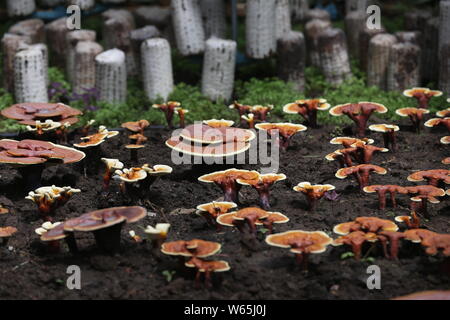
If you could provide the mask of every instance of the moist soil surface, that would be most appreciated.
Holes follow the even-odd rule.
[[[174,165],[171,160],[171,150],[163,143],[171,134],[170,130],[154,128],[145,132],[149,140],[145,149],[139,150],[139,163],[133,164],[124,145],[128,143],[126,131],[100,145],[102,156],[120,159],[128,167],[139,164],[165,164],[173,167],[173,173],[158,180],[152,185],[146,199],[130,199],[120,194],[117,181],[112,181],[109,194],[102,193],[102,164],[95,170],[98,159],[94,156],[86,160],[87,176],[79,165],[59,165],[45,168],[42,180],[43,185],[71,186],[83,190],[55,212],[54,221],[63,221],[100,208],[127,205],[140,205],[147,208],[149,215],[140,222],[123,226],[120,252],[112,256],[98,251],[92,233],[76,233],[76,239],[81,253],[71,256],[64,244],[59,254],[48,254],[47,247],[34,232],[42,223],[34,203],[23,198],[26,194],[23,180],[15,168],[0,165],[0,203],[9,208],[11,213],[0,216],[0,226],[15,226],[19,231],[10,240],[7,247],[0,247],[0,299],[387,299],[423,290],[450,289],[449,263],[440,255],[432,257],[427,256],[421,246],[406,241],[402,243],[398,261],[385,259],[379,244],[369,250],[370,246],[363,247],[363,255],[372,259],[357,261],[352,258],[342,259],[341,254],[351,251],[348,246],[329,247],[325,253],[310,256],[308,272],[304,272],[295,262],[294,255],[285,249],[268,246],[263,240],[268,233],[258,232],[256,241],[240,234],[237,229],[224,227],[220,233],[207,224],[203,217],[195,214],[195,206],[221,198],[222,193],[216,185],[197,182],[198,175],[222,169],[226,166]],[[336,239],[331,230],[336,224],[353,220],[359,216],[373,216],[393,220],[396,215],[408,215],[410,202],[408,195],[398,195],[398,209],[388,206],[385,211],[378,210],[377,194],[362,194],[353,178],[341,180],[334,176],[339,164],[325,160],[325,155],[341,147],[328,142],[334,136],[352,134],[346,127],[338,134],[335,126],[307,130],[295,136],[288,151],[280,155],[279,172],[286,174],[287,179],[273,186],[271,195],[272,211],[279,211],[291,218],[287,224],[275,225],[274,232],[291,230],[324,231]],[[398,152],[377,153],[371,162],[388,169],[388,175],[371,175],[371,184],[415,185],[405,178],[415,170],[446,168],[440,161],[450,155],[450,149],[438,142],[446,131],[425,129],[421,134],[413,133],[407,121],[402,121],[401,130],[398,134]],[[221,242],[223,250],[213,258],[229,261],[231,271],[213,275],[213,288],[195,287],[195,271],[184,267],[176,257],[155,254],[148,242],[137,243],[127,234],[130,229],[144,237],[143,228],[163,222],[172,224],[167,241],[199,239]],[[304,181],[334,184],[340,197],[335,202],[322,198],[315,212],[308,212],[304,196],[293,191],[293,186]],[[441,233],[450,233],[450,200],[444,196],[439,204],[429,204],[431,220],[422,219],[423,227]],[[78,265],[81,269],[81,290],[69,290],[66,286],[68,265]],[[381,270],[381,290],[367,289],[368,265],[377,264]],[[250,187],[243,187],[240,192],[241,208],[258,205],[257,192]],[[376,140],[375,145],[383,145],[381,134],[368,132],[367,136]],[[260,170],[261,165],[239,165],[240,168]],[[166,277],[167,272],[174,272],[172,280]],[[79,141],[77,135],[70,142]]]

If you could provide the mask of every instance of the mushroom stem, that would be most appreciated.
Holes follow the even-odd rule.
[[[379,201],[379,208],[380,210],[384,210],[386,207],[386,191],[384,190],[378,190],[377,193],[378,193]]]
[[[138,161],[138,149],[136,149],[132,148],[131,150],[130,148],[130,161],[134,163],[137,163]]]
[[[383,136],[385,148],[387,148],[393,151],[394,152],[396,152],[397,148],[396,141],[396,135],[394,130],[390,130],[392,131],[385,132],[384,131]]]
[[[185,116],[184,112],[180,112],[178,113],[179,117],[179,122],[180,128],[185,128]]]
[[[116,253],[119,249],[120,245],[120,233],[124,222],[117,224],[107,228],[97,230],[93,232],[98,246],[100,249],[109,253],[112,254]]]
[[[103,176],[103,190],[105,190],[105,191],[109,189],[110,181],[111,181],[112,173],[110,169],[106,166],[105,172]]]
[[[422,197],[421,202],[417,203],[413,201],[411,203],[411,210],[412,210],[423,215],[426,219],[430,219],[431,217],[428,212],[427,198],[423,198]]]
[[[356,133],[358,137],[364,137],[367,125],[368,120],[372,112],[368,113],[370,114],[363,114],[357,115],[350,113],[346,113],[355,123],[357,127]]]
[[[217,184],[222,188],[222,189],[224,193],[224,201],[226,202],[230,202],[239,203],[239,192],[241,185],[237,184],[235,180],[230,180],[223,182]]]
[[[78,247],[73,233],[68,233],[67,238],[66,236],[65,241],[68,247],[70,252],[73,254],[79,253],[78,252]]]
[[[37,165],[32,165],[21,167],[18,170],[24,180],[25,184],[25,189],[27,192],[38,188],[42,185],[41,183],[42,173],[45,167],[41,164],[35,164]]]
[[[60,250],[60,241],[58,240],[54,240],[56,241],[49,241],[47,247],[47,251],[48,253],[53,254],[58,253]]]
[[[300,266],[303,271],[307,271],[308,264],[308,260],[309,254],[304,252],[300,253],[297,253],[296,256],[296,263]]]
[[[263,210],[268,210],[270,209],[270,202],[269,197],[270,199],[270,193],[269,186],[263,186],[265,187],[257,188],[256,188],[258,192],[260,200],[260,204]]]

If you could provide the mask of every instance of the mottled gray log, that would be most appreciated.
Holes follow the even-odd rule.
[[[47,86],[45,77],[47,73],[45,66],[44,56],[42,50],[34,46],[27,49],[20,51],[15,55],[14,62],[15,97],[17,103],[32,102],[48,102]]]
[[[321,9],[309,9],[306,15],[306,21],[309,21],[315,19],[325,20],[330,21],[331,19],[330,15],[328,12],[328,11]]]
[[[36,5],[35,0],[6,0],[6,6],[9,18],[10,17],[20,17],[27,16],[31,14],[35,11],[36,7]]]
[[[95,5],[95,0],[68,0],[67,3],[69,5],[75,5],[79,6],[81,10],[88,10],[92,9]]]
[[[290,31],[277,41],[277,65],[278,77],[287,82],[291,82],[294,86],[295,89],[301,92],[304,91],[305,83],[305,77],[304,73],[306,61],[306,52],[305,39],[303,33],[300,32]]]
[[[301,22],[305,21],[307,13],[308,13],[309,9],[309,5],[308,0],[290,0],[291,15],[294,22]]]
[[[439,26],[440,24],[439,37],[439,51],[440,51],[442,47],[446,44],[450,43],[450,1],[441,1],[440,3],[439,20],[440,18]]]
[[[220,38],[226,38],[227,29],[226,14],[226,5],[224,0],[203,0],[200,2],[201,6],[203,25],[205,34],[205,38],[208,39],[214,36]]]
[[[447,97],[450,97],[450,44],[445,44],[441,49],[440,63],[439,74],[439,89],[447,94]]]
[[[387,82],[388,70],[390,55],[390,48],[398,41],[394,35],[384,33],[386,34],[379,34],[375,36],[370,40],[369,45],[368,55],[367,74],[367,82],[368,86],[377,86],[381,89],[386,90],[387,88]]]
[[[137,75],[136,74],[142,75],[141,70],[141,49],[142,43],[146,40],[153,38],[160,37],[160,33],[158,29],[154,26],[149,25],[135,30],[131,31],[130,36],[134,59],[136,65],[135,72],[131,74]]]
[[[363,11],[358,10],[356,11],[352,11],[347,14],[345,18],[345,27],[348,44],[349,51],[350,55],[357,58],[359,55],[359,41],[360,35],[366,26],[366,20],[367,14]]]
[[[119,49],[112,49],[103,52],[96,56],[95,60],[96,68],[96,87],[99,93],[99,100],[110,103],[122,103],[126,102],[127,88],[127,81],[126,60],[125,53]]]
[[[282,37],[287,33],[291,31],[291,13],[290,9],[289,0],[276,0],[276,39],[280,39]]]
[[[413,31],[417,30],[423,32],[425,25],[428,20],[432,18],[432,14],[430,11],[421,9],[423,10],[408,10],[404,15],[405,22],[404,23],[405,30],[409,31]]]
[[[369,6],[374,2],[370,0],[345,0],[346,8],[346,15],[350,13],[350,12],[359,11],[366,12],[368,6]]]
[[[11,26],[8,32],[19,35],[26,36],[30,37],[32,43],[45,43],[45,35],[44,22],[40,19],[26,19],[28,20],[23,20]]]
[[[156,100],[157,98],[161,98],[166,102],[174,87],[173,74],[171,56],[171,50],[169,42],[165,39],[161,38],[152,38],[143,42],[141,48],[141,58],[143,78],[144,90],[148,98],[152,101]]]
[[[365,72],[367,72],[367,71],[369,44],[372,38],[375,36],[386,32],[384,28],[382,27],[379,29],[370,29],[366,27],[361,31],[361,32],[359,36],[359,57],[360,65],[361,69]]]
[[[205,46],[205,34],[203,26],[200,4],[198,0],[172,0],[171,4],[172,8],[172,19],[177,47],[181,54],[185,56],[194,55],[204,52]]]
[[[220,100],[230,101],[233,93],[237,45],[235,41],[229,40],[224,40],[216,38],[210,38],[206,43],[202,77],[202,94],[214,101]]]
[[[90,89],[95,87],[96,83],[96,72],[95,57],[103,51],[103,47],[99,44],[93,41],[81,41],[76,44],[75,51],[74,61],[76,67],[72,79],[72,84],[73,92],[80,94],[85,92],[84,88],[85,89]]]
[[[414,87],[418,87],[420,84],[420,68],[421,52],[420,47],[409,42],[397,43],[392,46],[390,52],[390,61],[388,69],[387,88],[388,91],[402,91]]]
[[[1,49],[3,61],[3,84],[5,89],[10,93],[14,93],[14,58],[19,49],[24,44],[31,44],[31,40],[30,37],[17,35],[10,33],[5,33],[1,41]]]
[[[276,32],[275,28],[276,22],[276,5],[275,0],[247,0],[246,17],[246,52],[249,57],[256,59],[263,59],[271,56],[276,50]]]
[[[317,67],[320,67],[320,55],[317,47],[318,45],[318,38],[321,32],[331,27],[331,23],[329,20],[313,19],[306,23],[305,28],[305,34],[307,46],[309,61],[310,64]]]
[[[398,41],[404,43],[409,42],[413,44],[415,44],[421,47],[422,47],[422,36],[421,32],[416,30],[417,31],[399,31],[394,33]]]
[[[439,69],[439,17],[435,17],[426,21],[423,40],[424,41],[422,59],[422,78],[425,83],[432,82],[436,83],[438,79]]]
[[[152,25],[157,26],[159,30],[163,30],[170,24],[171,20],[171,11],[170,7],[154,6],[141,6],[132,12],[135,18],[136,24],[139,27],[143,27],[147,25]]]
[[[320,33],[318,40],[318,49],[320,53],[320,65],[327,81],[333,85],[339,85],[351,76],[351,72],[346,37],[344,32],[340,29],[333,28],[329,28]]]
[[[66,40],[66,36],[69,31],[66,26],[66,17],[63,17],[47,24],[45,26],[46,37],[47,41],[50,45],[51,55],[52,56],[51,63],[56,66],[61,67],[65,67],[65,62],[67,49]]]
[[[72,81],[72,77],[74,73],[75,63],[74,64],[75,54],[75,48],[78,42],[83,41],[96,41],[96,32],[92,30],[74,30],[66,34],[66,71],[67,77],[70,83]]]

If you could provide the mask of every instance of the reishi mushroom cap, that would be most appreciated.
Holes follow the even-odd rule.
[[[355,221],[343,223],[337,225],[333,228],[333,232],[340,235],[346,235],[354,231],[362,231],[375,233],[379,231],[398,231],[398,226],[393,222],[389,220],[377,218],[378,217],[359,217],[354,220]]]
[[[346,113],[356,114],[360,114],[361,113],[365,110],[373,110],[374,112],[381,113],[385,113],[389,110],[383,105],[378,103],[370,102],[360,102],[358,103],[350,103],[339,105],[336,106],[330,109],[329,112],[332,116],[340,116]]]
[[[180,132],[180,136],[183,140],[205,144],[223,143],[234,142],[249,142],[256,138],[256,136],[254,132],[250,130],[238,128],[230,127],[219,127],[215,128],[208,125],[200,124],[193,124],[186,127]]]
[[[434,203],[439,203],[439,200],[435,197],[440,197],[445,195],[445,193],[444,189],[440,188],[430,185],[421,185],[417,186],[412,186],[406,187],[409,193],[416,194],[417,192],[418,196],[411,198],[412,201],[421,201],[424,197],[428,199],[429,202]]]
[[[336,177],[340,179],[344,179],[348,177],[348,176],[357,172],[361,169],[368,169],[373,171],[378,174],[383,175],[387,174],[387,170],[379,166],[374,165],[370,164],[363,164],[355,166],[349,167],[339,169],[335,175]]]
[[[164,239],[166,238],[171,225],[168,223],[158,223],[154,226],[156,227],[149,226],[148,225],[144,231],[144,232],[149,235],[150,239]]]
[[[282,136],[292,136],[297,133],[299,132],[306,131],[307,127],[303,125],[299,124],[287,123],[259,123],[255,125],[255,128],[259,130],[266,131],[270,134],[273,131],[279,131]]]
[[[123,169],[124,165],[119,159],[103,158],[101,158],[101,161],[104,162],[108,169],[109,170],[118,170]]]
[[[208,203],[207,203],[199,205],[196,207],[197,210],[210,213],[212,215],[218,215],[226,213],[231,209],[237,207],[237,204],[233,202],[223,202],[225,201],[219,202],[214,202],[216,201]]]
[[[369,126],[369,130],[377,132],[382,132],[382,133],[395,131],[394,132],[401,130],[400,129],[400,127],[396,125],[386,124],[375,124]]]
[[[207,272],[205,271],[214,272],[225,272],[230,270],[230,266],[229,266],[228,262],[222,260],[216,261],[207,261],[201,260],[199,264],[198,262],[197,264],[201,266],[198,270],[200,272]],[[195,268],[196,266],[195,262],[196,262],[195,259],[200,260],[195,257],[185,263],[185,266],[191,268]]]
[[[297,185],[297,186],[293,187],[293,190],[297,192],[306,193],[304,194],[310,193],[317,194],[321,196],[326,192],[331,191],[335,189],[335,186],[331,185],[332,184],[317,185],[313,185],[309,182],[302,182]]]
[[[44,141],[27,139],[25,140],[19,141],[8,139],[2,139],[0,142],[0,163],[4,163],[20,165],[28,165],[44,163],[50,160],[56,160],[61,161],[66,164],[80,161],[85,158],[85,153],[72,148]]]
[[[450,300],[450,291],[432,290],[428,291],[424,291],[418,292],[403,296],[393,298],[392,300]]]
[[[305,99],[301,100],[297,100],[293,103],[286,104],[283,108],[283,112],[289,114],[298,114],[304,107],[305,106],[318,110],[328,110],[331,106],[332,105],[328,104],[326,99]]]
[[[71,124],[78,122],[77,116],[82,114],[81,111],[61,103],[19,103],[4,109],[0,112],[3,116],[10,119],[19,120],[21,124],[30,125],[34,125],[36,120],[40,120],[52,118],[58,118],[58,122],[67,122]]]
[[[318,254],[326,251],[327,246],[331,244],[333,240],[325,233],[321,231],[316,231],[312,232],[299,230],[294,230],[286,232],[268,235],[265,240],[268,245],[284,248],[290,248],[290,251],[295,254],[308,253]]]
[[[149,164],[145,164],[140,168],[143,170],[148,174],[146,175],[155,176],[160,176],[172,173],[173,169],[172,167],[165,165],[158,165],[150,166]]]
[[[448,109],[442,110],[437,112],[436,115],[437,116],[441,118],[443,118],[450,117],[450,108],[446,108]]]
[[[121,127],[125,128],[133,132],[139,132],[141,131],[150,125],[150,123],[146,120],[139,120],[139,121],[132,122],[134,121],[126,122],[121,124]]]
[[[402,117],[406,117],[414,115],[418,115],[429,114],[430,112],[428,109],[411,107],[406,107],[408,108],[402,108],[395,110],[396,114]]]
[[[232,168],[223,171],[219,171],[204,175],[200,176],[197,181],[208,183],[220,183],[221,181],[242,179],[245,180],[253,180],[258,178],[260,174],[256,171],[252,171]]]
[[[418,94],[425,94],[430,97],[438,97],[442,95],[443,94],[441,91],[435,90],[430,90],[429,88],[425,88],[415,87],[414,88],[405,90],[403,91],[403,95],[407,97],[413,97]]]
[[[234,125],[234,121],[230,120],[220,119],[221,120],[215,119],[212,119],[208,120],[203,120],[203,124],[213,128],[227,127],[231,127]]]
[[[450,144],[450,136],[444,136],[444,137],[440,139],[440,142],[443,144]]]
[[[221,250],[221,244],[216,242],[206,241],[198,239],[192,239],[194,240],[186,241],[182,240],[170,242],[166,242],[162,244],[161,249],[162,253],[169,255],[192,257],[204,258],[215,254]]]
[[[447,118],[434,118],[430,119],[423,124],[427,127],[434,127],[443,124],[448,124],[449,128],[450,126],[450,117],[445,117]]]
[[[12,235],[18,231],[17,228],[9,226],[5,227],[0,227],[0,238],[8,238],[12,236]]]
[[[349,245],[363,243],[366,241],[370,242],[374,242],[378,241],[377,235],[375,233],[371,232],[355,231],[353,231],[347,234],[343,235],[342,235],[336,239],[333,240],[332,245],[335,246],[340,246],[345,244]]]
[[[75,147],[80,148],[87,148],[97,146],[106,141],[105,138],[107,138],[107,133],[95,133],[95,134],[84,137],[79,138],[84,141],[74,144]]]
[[[37,131],[40,129],[43,131],[49,131],[54,130],[62,126],[63,125],[59,122],[56,122],[50,119],[48,119],[42,122],[38,120],[37,119],[33,125],[27,125],[27,127],[26,127],[28,131]]]
[[[125,168],[121,170],[116,170],[113,178],[119,180],[129,183],[131,183],[139,181],[144,179],[147,178],[147,172],[141,168],[131,168],[129,169]]]
[[[287,178],[285,174],[274,174],[276,173],[260,174],[258,172],[259,176],[254,179],[244,179],[240,178],[236,180],[238,183],[244,185],[253,186],[257,185],[261,183],[266,184],[273,184],[279,181],[285,180]]]
[[[255,225],[262,225],[262,220],[268,218],[271,212],[266,211],[257,207],[248,207],[250,208],[245,208],[234,212],[228,213],[223,214],[218,216],[216,220],[218,224],[231,227],[235,226],[234,223],[235,220],[241,221],[249,217],[255,218]]]
[[[373,144],[374,142],[374,140],[373,139],[369,139],[367,138],[361,139],[349,137],[335,137],[329,142],[332,144],[340,144],[348,147],[348,146],[352,145],[357,142],[361,141],[367,144]]]
[[[1,205],[0,206],[0,215],[6,214],[9,213],[9,209],[6,208]]]
[[[215,158],[221,158],[235,155],[240,154],[247,151],[251,146],[251,144],[247,142],[232,142],[220,144],[202,145],[187,143],[179,136],[175,136],[166,141],[165,144],[170,148],[181,153],[194,156],[208,157]]]
[[[419,171],[412,174],[407,177],[407,180],[413,182],[417,182],[424,181],[428,179],[437,179],[441,180],[447,184],[450,184],[450,170],[444,169],[435,169],[433,170],[429,170]]]
[[[371,185],[363,188],[363,191],[366,193],[374,193],[380,190],[393,191],[397,192],[401,194],[407,194],[408,192],[407,188],[396,185]]]

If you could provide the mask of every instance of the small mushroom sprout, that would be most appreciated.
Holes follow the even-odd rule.
[[[145,143],[148,139],[144,134],[144,130],[151,124],[146,120],[140,120],[135,122],[126,122],[122,124],[122,127],[125,128],[133,133],[128,138],[133,142],[125,146],[125,148],[130,150],[130,160],[136,163],[138,160],[138,150],[145,147]]]
[[[103,177],[103,186],[104,190],[108,190],[113,173],[117,170],[119,170],[123,169],[124,165],[124,164],[117,159],[103,158],[101,158],[101,162],[105,163],[105,171]]]
[[[246,179],[240,178],[236,180],[238,184],[249,186],[253,187],[258,193],[260,200],[260,204],[262,208],[266,210],[270,209],[270,189],[272,185],[279,181],[285,180],[287,175],[281,174],[275,174],[271,173],[265,174],[259,174],[258,172],[258,176],[253,179]]]
[[[202,204],[197,206],[198,213],[205,218],[206,222],[210,225],[215,226],[217,230],[220,230],[220,224],[218,224],[216,220],[218,216],[224,214],[228,212],[232,209],[237,207],[236,203],[230,202],[224,202],[226,201],[218,202],[214,201],[209,203]]]
[[[158,223],[153,227],[149,225],[145,228],[144,233],[146,233],[148,240],[151,241],[153,249],[154,249],[156,253],[156,250],[160,250],[162,244],[167,238],[168,233],[171,225],[168,223]]]
[[[17,228],[9,226],[5,227],[0,227],[0,239],[1,241],[0,246],[6,247],[5,246],[8,244],[10,237],[18,231]]]
[[[357,103],[350,103],[336,106],[330,109],[329,112],[332,116],[340,116],[345,115],[354,121],[357,127],[357,135],[360,137],[364,137],[368,121],[370,117],[374,112],[382,114],[387,112],[388,110],[386,107],[380,104],[371,102],[361,102]]]
[[[186,125],[186,114],[190,112],[189,111],[188,109],[184,109],[180,107],[179,107],[175,109],[175,113],[178,115],[179,119],[179,124],[180,128],[184,128]]]
[[[319,254],[325,252],[327,248],[333,241],[327,234],[321,231],[316,231],[312,232],[300,230],[294,230],[281,233],[268,235],[265,240],[267,244],[272,246],[291,249],[289,250],[296,255],[296,260],[303,270],[307,270],[308,260],[308,256],[311,254]]]
[[[302,182],[293,188],[294,191],[303,193],[307,199],[308,205],[308,211],[314,211],[317,206],[317,202],[324,197],[326,193],[335,189],[334,185],[329,184],[319,185],[313,185],[309,182]]]
[[[174,101],[168,101],[168,102],[161,104],[153,104],[152,108],[157,109],[158,109],[164,113],[167,123],[167,124],[169,128],[173,128],[173,116],[175,112],[176,109],[181,107],[181,103]]]
[[[255,125],[256,129],[267,132],[269,136],[276,138],[278,145],[282,151],[286,151],[288,149],[291,140],[294,135],[300,132],[308,130],[306,126],[300,124],[284,123],[259,123]]]
[[[331,106],[327,102],[327,100],[323,99],[308,99],[306,100],[298,100],[292,103],[288,104],[283,107],[283,112],[289,114],[299,114],[307,121],[307,125],[313,128],[317,127],[317,110],[323,111],[328,110]]]

